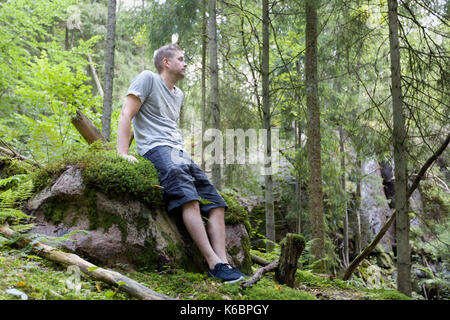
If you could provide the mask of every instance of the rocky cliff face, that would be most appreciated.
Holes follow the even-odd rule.
[[[89,187],[83,182],[82,169],[71,166],[54,181],[26,203],[24,211],[35,217],[35,227],[28,232],[54,237],[66,235],[77,230],[84,230],[88,232],[70,234],[70,240],[62,243],[63,248],[85,257],[94,263],[105,266],[127,265],[132,268],[160,269],[164,266],[182,267],[186,270],[205,272],[206,265],[199,251],[188,234],[179,216],[167,214],[164,208],[159,206],[151,207],[138,200],[126,195],[113,195],[104,193]],[[226,225],[227,250],[230,262],[248,273],[250,266],[249,237],[244,224]]]
[[[392,210],[389,206],[389,202],[384,191],[383,178],[381,174],[381,169],[378,163],[375,159],[370,159],[363,162],[362,166],[363,176],[361,183],[361,201],[360,214],[361,222],[362,246],[365,247],[378,233],[392,213]],[[384,250],[388,252],[392,250],[392,245],[394,244],[395,240],[394,228],[392,226],[380,242]]]

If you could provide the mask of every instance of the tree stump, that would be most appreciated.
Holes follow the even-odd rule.
[[[278,268],[275,275],[277,280],[280,284],[285,284],[291,287],[294,287],[295,279],[295,275],[297,268],[298,264],[298,260],[305,246],[305,241],[303,236],[296,234],[288,233],[281,243],[281,252],[278,265]]]

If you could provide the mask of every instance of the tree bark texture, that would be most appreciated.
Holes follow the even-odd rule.
[[[267,250],[273,250],[273,242],[275,242],[275,221],[274,214],[273,191],[273,179],[270,170],[272,165],[271,142],[271,105],[269,87],[269,27],[270,21],[268,0],[262,0],[262,34],[263,38],[261,70],[262,74],[262,95],[263,127],[266,131],[264,158],[265,176],[265,208],[266,230],[266,236],[270,241],[267,242]]]
[[[209,43],[210,72],[210,102],[212,117],[212,128],[220,131],[220,116],[219,93],[218,68],[217,45],[216,15],[216,0],[209,0],[209,21],[208,25]],[[221,180],[220,163],[212,163],[212,181],[215,187],[219,190],[221,190]]]
[[[94,124],[79,110],[77,110],[76,115],[72,120],[73,124],[80,133],[87,143],[90,144],[100,139],[103,141],[107,141],[106,140]]]
[[[173,298],[156,292],[129,278],[117,272],[101,268],[85,260],[74,254],[61,251],[53,247],[37,242],[32,245],[31,249],[34,253],[47,259],[67,266],[75,265],[85,274],[92,278],[114,286],[118,286],[120,290],[124,291],[134,297],[145,300],[174,300]],[[14,238],[20,239],[14,243],[18,244],[21,247],[28,247],[32,242],[32,240],[20,236],[6,225],[0,225],[0,234],[10,239]]]
[[[353,238],[355,245],[355,251],[358,256],[361,251],[361,223],[360,218],[361,196],[362,170],[361,152],[359,148],[357,148],[356,171],[356,195],[354,212],[354,216],[353,227],[354,225],[353,234]]]
[[[410,235],[410,220],[408,215],[407,186],[406,150],[406,136],[405,121],[403,113],[403,101],[401,85],[400,53],[399,48],[398,25],[397,5],[397,0],[388,0],[389,35],[391,68],[391,74],[393,113],[393,137],[394,153],[395,175],[395,209],[397,213],[396,226],[397,254],[397,290],[411,297],[411,256],[409,239]]]
[[[105,60],[105,67],[104,90],[103,108],[102,119],[102,133],[106,140],[110,141],[112,107],[113,91],[114,69],[114,62],[115,40],[116,16],[116,0],[108,0],[108,10],[107,33],[106,45]]]
[[[301,219],[302,213],[302,199],[301,180],[300,171],[297,171],[295,178],[295,193],[297,208],[297,212],[296,219],[297,217],[296,226],[296,231],[298,234],[302,234],[302,223]],[[297,155],[301,155],[301,134],[302,130],[300,121],[294,121],[295,142],[295,146]]]
[[[342,193],[344,201],[343,208],[343,263],[346,268],[349,264],[349,240],[348,236],[349,232],[348,225],[349,225],[348,220],[348,214],[346,196],[347,198],[346,189],[346,180],[345,171],[346,173],[345,158],[344,135],[342,126],[340,124],[338,128],[339,133],[339,137],[341,160],[341,183]]]
[[[297,234],[288,233],[281,243],[281,251],[278,268],[276,274],[276,278],[279,283],[288,285],[290,287],[294,287],[295,283],[295,275],[298,265],[298,260],[305,246],[305,241],[303,237]]]
[[[201,95],[202,93],[201,100],[201,121],[202,125],[201,138],[202,140],[204,138],[204,134],[206,130],[207,121],[206,118],[206,110],[207,106],[206,99],[206,74],[207,69],[206,60],[208,36],[207,31],[208,20],[206,14],[207,3],[206,0],[202,0],[202,63],[201,86]],[[201,161],[200,165],[202,170],[205,170],[205,162],[204,155],[205,145],[202,141],[201,148],[202,148],[201,153]]]
[[[322,260],[316,264],[315,270],[319,272],[325,272],[326,268],[325,261],[325,242],[324,221],[322,195],[321,150],[320,119],[320,110],[318,94],[317,55],[317,10],[315,2],[305,1],[306,17],[306,50],[305,63],[306,85],[307,111],[307,144],[308,162],[310,170],[309,189],[309,207],[311,227],[311,236],[314,241],[312,245],[311,252],[314,257],[314,261]]]

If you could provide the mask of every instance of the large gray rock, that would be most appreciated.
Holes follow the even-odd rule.
[[[111,196],[87,187],[82,178],[82,169],[75,167],[69,167],[56,181],[37,194],[25,204],[23,210],[35,217],[35,227],[28,232],[54,237],[61,237],[77,230],[87,230],[88,233],[75,233],[70,236],[71,241],[62,242],[62,248],[80,255],[97,264],[109,267],[123,265],[133,268],[157,269],[166,266],[181,267],[190,271],[206,271],[206,265],[202,256],[188,234],[179,215],[168,215],[164,208],[156,207],[150,208],[139,200],[124,196]],[[248,272],[250,267],[249,238],[247,231],[243,224],[226,226],[226,244],[230,263]]]
[[[363,162],[363,177],[361,183],[361,202],[360,213],[361,225],[362,243],[363,247],[367,246],[370,241],[377,235],[392,213],[393,210],[389,207],[388,201],[383,189],[383,180],[378,162],[374,159],[370,159]],[[394,230],[392,226],[386,233],[384,237],[381,239],[380,243],[386,252],[392,251],[392,245],[395,243]]]

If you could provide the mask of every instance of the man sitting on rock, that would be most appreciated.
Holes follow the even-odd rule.
[[[154,56],[154,64],[159,74],[146,70],[133,79],[127,93],[119,118],[118,129],[117,148],[119,155],[132,162],[138,159],[128,154],[130,126],[133,120],[134,134],[139,154],[153,163],[157,171],[160,183],[163,188],[163,196],[168,212],[180,209],[185,226],[193,240],[206,260],[209,267],[209,274],[226,282],[236,282],[241,280],[245,277],[239,270],[230,266],[227,260],[225,245],[225,229],[224,214],[227,204],[218,193],[203,171],[194,163],[184,148],[182,136],[177,126],[184,93],[174,84],[185,76],[186,64],[182,49],[176,44],[169,44],[156,50]],[[208,222],[205,228],[200,214],[209,215]],[[206,204],[198,202],[201,199],[205,199]]]

